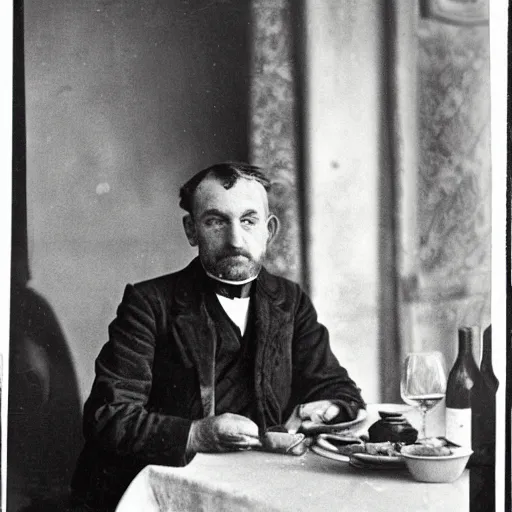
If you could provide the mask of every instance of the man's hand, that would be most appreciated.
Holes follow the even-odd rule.
[[[252,447],[260,447],[259,432],[258,426],[251,420],[243,416],[229,413],[227,413],[217,416],[212,416],[199,420],[192,421],[187,448],[187,453],[210,452],[221,452],[250,449]]]
[[[310,402],[299,406],[298,411],[298,415],[301,420],[310,420],[316,423],[328,423],[340,413],[340,408],[328,400],[319,400],[321,401]]]

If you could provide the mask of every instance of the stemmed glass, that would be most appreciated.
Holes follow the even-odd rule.
[[[406,356],[402,369],[401,384],[401,396],[405,403],[418,407],[421,411],[422,419],[420,438],[426,438],[426,416],[427,412],[436,406],[445,397],[447,380],[445,369],[445,363],[443,355],[437,351],[431,352],[423,352],[411,353]]]

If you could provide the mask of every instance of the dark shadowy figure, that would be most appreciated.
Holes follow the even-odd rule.
[[[8,442],[8,512],[14,512],[25,506],[48,498],[67,494],[73,468],[81,442],[81,407],[74,369],[68,347],[54,312],[46,300],[29,287],[14,285],[12,290],[10,344]]]

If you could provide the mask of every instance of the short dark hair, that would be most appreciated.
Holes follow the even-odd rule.
[[[211,166],[202,170],[195,175],[180,188],[180,199],[179,206],[183,209],[192,214],[194,193],[201,182],[207,177],[212,176],[220,181],[225,189],[230,189],[240,179],[247,179],[256,181],[262,185],[268,193],[271,184],[260,167],[241,162],[223,162]]]

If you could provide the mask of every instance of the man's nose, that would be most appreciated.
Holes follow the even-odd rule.
[[[243,231],[241,226],[239,222],[234,222],[229,225],[228,234],[228,240],[229,244],[233,247],[242,247],[243,243]]]

